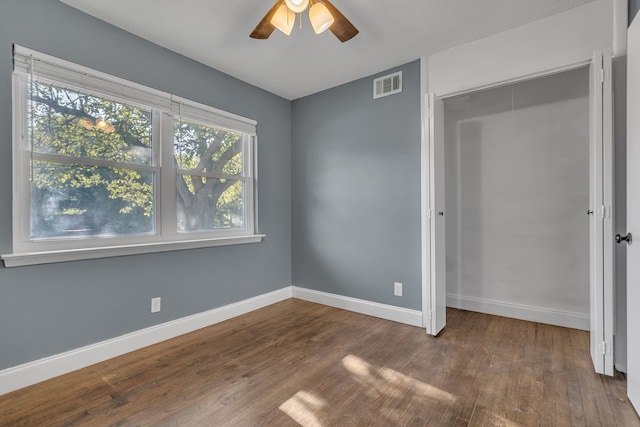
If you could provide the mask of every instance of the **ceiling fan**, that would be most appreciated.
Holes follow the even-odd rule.
[[[251,38],[260,39],[267,39],[276,28],[288,35],[290,34],[295,22],[295,16],[297,12],[299,14],[309,7],[309,18],[316,34],[319,34],[328,29],[342,42],[346,42],[357,35],[359,31],[353,25],[340,11],[327,0],[277,0],[274,5],[262,19],[250,35]]]

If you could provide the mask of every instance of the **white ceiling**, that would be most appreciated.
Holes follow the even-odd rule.
[[[593,0],[332,0],[333,4],[360,30],[360,34],[346,43],[340,43],[329,31],[315,36],[305,13],[301,30],[297,23],[289,38],[277,30],[266,41],[248,38],[251,31],[276,1],[274,0],[60,0],[67,4],[148,40],[252,84],[291,100],[394,67],[419,58],[588,3]]]

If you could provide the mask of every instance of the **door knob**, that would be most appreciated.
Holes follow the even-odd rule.
[[[620,234],[616,234],[615,239],[616,243],[621,243],[624,241],[626,241],[628,245],[631,245],[632,243],[632,235],[633,234],[629,233],[625,236],[621,236]]]

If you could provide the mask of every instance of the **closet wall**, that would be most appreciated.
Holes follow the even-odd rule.
[[[445,105],[447,256],[447,283],[448,305],[587,329],[589,324],[588,193],[589,99],[588,69],[578,69],[528,81],[447,99]]]

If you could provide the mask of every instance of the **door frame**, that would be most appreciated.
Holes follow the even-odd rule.
[[[429,92],[428,81],[428,58],[421,58],[421,122],[422,126],[421,141],[421,212],[422,288],[423,325],[426,329],[428,334],[432,334],[432,314],[435,310],[437,301],[442,296],[436,295],[436,279],[430,267],[430,261],[434,258],[435,242],[431,241],[430,225],[432,192],[433,185],[430,164],[431,145],[429,127],[429,106],[427,101]],[[589,66],[593,63],[593,57],[582,61],[531,74],[514,76],[508,79],[476,87],[470,87],[451,93],[438,93],[439,98],[444,99],[477,91],[525,81]],[[609,267],[604,267],[604,271],[612,276],[608,282],[610,292],[604,292],[602,296],[603,303],[608,307],[601,312],[611,313],[611,320],[615,312],[613,296],[613,275],[614,269],[613,248],[613,227],[608,231],[604,232],[603,239],[610,237],[611,251],[604,251],[604,263],[609,263]],[[601,364],[594,363],[597,372],[613,375],[613,345],[612,341],[603,340],[603,350],[606,360]],[[610,175],[610,191],[607,191],[607,196],[612,201],[613,193],[613,172],[611,168],[605,169],[604,173]],[[603,324],[602,329],[607,331],[606,336],[613,335],[613,323],[607,321],[605,325],[604,318],[600,320]],[[604,110],[612,111],[612,99],[604,96],[602,106]],[[603,211],[603,215],[612,214],[613,202],[609,204],[609,212]],[[608,153],[613,156],[613,138],[610,145]],[[592,285],[590,285],[590,301],[594,298]],[[604,55],[611,57],[611,50],[605,50]],[[611,121],[607,130],[612,133]],[[604,185],[609,188],[609,181]],[[612,164],[611,156],[608,164]],[[608,78],[611,79],[611,71]],[[590,111],[590,123],[592,119]]]
[[[433,336],[431,324],[433,314],[437,309],[436,302],[437,298],[435,286],[435,278],[432,273],[430,266],[435,246],[431,239],[430,229],[431,225],[430,212],[431,196],[431,180],[430,159],[431,147],[429,126],[430,122],[428,99],[430,92],[428,74],[429,67],[428,58],[422,56],[420,60],[421,138],[421,256],[422,322],[422,326],[426,328],[428,334]],[[502,80],[479,86],[469,86],[457,91],[441,93],[434,93],[442,100],[460,95],[516,83],[589,66],[591,59],[585,60],[526,75],[518,75]]]

